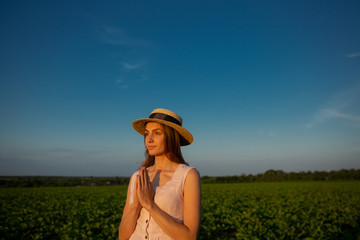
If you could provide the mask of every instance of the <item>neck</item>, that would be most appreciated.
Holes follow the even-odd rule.
[[[163,156],[157,156],[155,157],[155,161],[154,165],[153,165],[155,169],[168,170],[172,170],[175,165],[177,166],[177,164],[173,162],[166,157],[166,155],[161,155]]]

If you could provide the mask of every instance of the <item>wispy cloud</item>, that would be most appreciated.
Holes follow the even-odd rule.
[[[104,150],[94,150],[84,149],[66,148],[52,148],[48,149],[43,149],[37,150],[38,152],[54,154],[87,154],[91,155],[96,154],[101,154],[105,152]]]
[[[259,130],[258,133],[260,135],[271,137],[273,137],[277,135],[276,133],[271,131],[267,131]]]
[[[125,62],[121,62],[121,65],[122,63],[124,69],[129,70],[137,69],[141,67],[141,64],[139,63],[134,64]]]
[[[152,45],[147,41],[129,36],[126,31],[123,30],[118,28],[110,27],[105,27],[99,31],[100,36],[103,42],[109,44],[115,45],[130,46],[147,46]]]
[[[120,73],[121,73],[119,77],[116,81],[120,86],[122,88],[128,88],[133,84],[146,81],[148,78],[146,72],[146,64],[142,62],[137,62],[124,61],[120,62],[121,66],[120,69]]]
[[[348,54],[347,57],[349,58],[353,58],[360,57],[360,52],[353,52],[355,53]]]
[[[343,91],[332,97],[326,107],[321,109],[313,115],[312,119],[308,125],[307,123],[307,128],[311,128],[317,125],[328,121],[334,119],[340,119],[349,121],[353,123],[360,124],[360,115],[358,106],[360,102],[360,88],[358,87],[351,88],[353,89]]]
[[[130,79],[132,78],[128,78],[124,76],[123,76],[116,80],[117,83],[122,84],[137,83],[142,82],[147,80],[149,78],[145,75],[138,75],[137,77]]]
[[[132,61],[134,60],[125,59],[127,60],[118,61],[119,66],[119,77],[115,81],[119,84],[121,88],[130,88],[133,84],[145,81],[149,78],[148,77],[146,71],[146,62],[139,60]],[[122,29],[114,27],[107,26],[102,28],[98,31],[100,35],[102,41],[107,44],[116,45],[123,47],[121,48],[142,47],[147,47],[153,45],[149,42],[135,37],[130,36],[127,32]]]
[[[343,119],[360,123],[360,116],[350,115],[352,114],[347,114],[343,113],[336,109],[323,109],[314,115],[312,122],[307,125],[308,128],[314,127],[316,125],[324,122],[331,119]]]
[[[333,109],[326,109],[322,111],[327,118],[338,118],[345,119],[353,121],[360,121],[360,117],[358,116],[351,115],[349,114],[345,114]]]

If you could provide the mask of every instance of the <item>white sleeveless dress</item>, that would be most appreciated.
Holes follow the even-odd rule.
[[[155,195],[154,200],[158,207],[167,213],[176,221],[183,224],[184,197],[183,194],[183,188],[186,176],[188,171],[193,168],[181,163],[177,168],[173,175],[172,179],[165,184],[154,189]],[[159,227],[154,219],[150,215],[148,211],[144,208],[142,208],[139,217],[137,221],[136,227],[134,232],[130,238],[130,240],[137,240],[141,239],[146,240],[168,240],[172,239]],[[135,171],[131,178],[131,182],[134,182],[137,174]]]

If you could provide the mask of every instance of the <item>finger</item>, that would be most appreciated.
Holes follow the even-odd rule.
[[[140,178],[138,174],[136,180],[136,190],[139,189],[140,182]]]
[[[137,188],[139,184],[139,175],[137,175],[136,177],[136,181],[135,184]]]
[[[141,189],[143,184],[142,171],[141,167],[139,170],[139,176],[138,174],[139,178],[139,188]]]
[[[146,168],[143,170],[144,174],[144,184],[147,185],[148,183],[148,173]]]
[[[146,186],[147,182],[146,184],[146,171],[144,167],[142,169],[142,179],[143,183],[142,181],[143,186]]]
[[[149,176],[148,171],[146,171],[146,179],[147,185],[151,185],[151,182]]]

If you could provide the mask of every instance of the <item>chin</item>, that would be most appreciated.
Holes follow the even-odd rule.
[[[148,154],[152,156],[156,156],[157,154],[157,153],[153,151],[149,151],[148,149]]]
[[[149,153],[148,151],[149,155],[157,157],[155,156],[161,156],[165,154],[163,153],[149,151]]]

